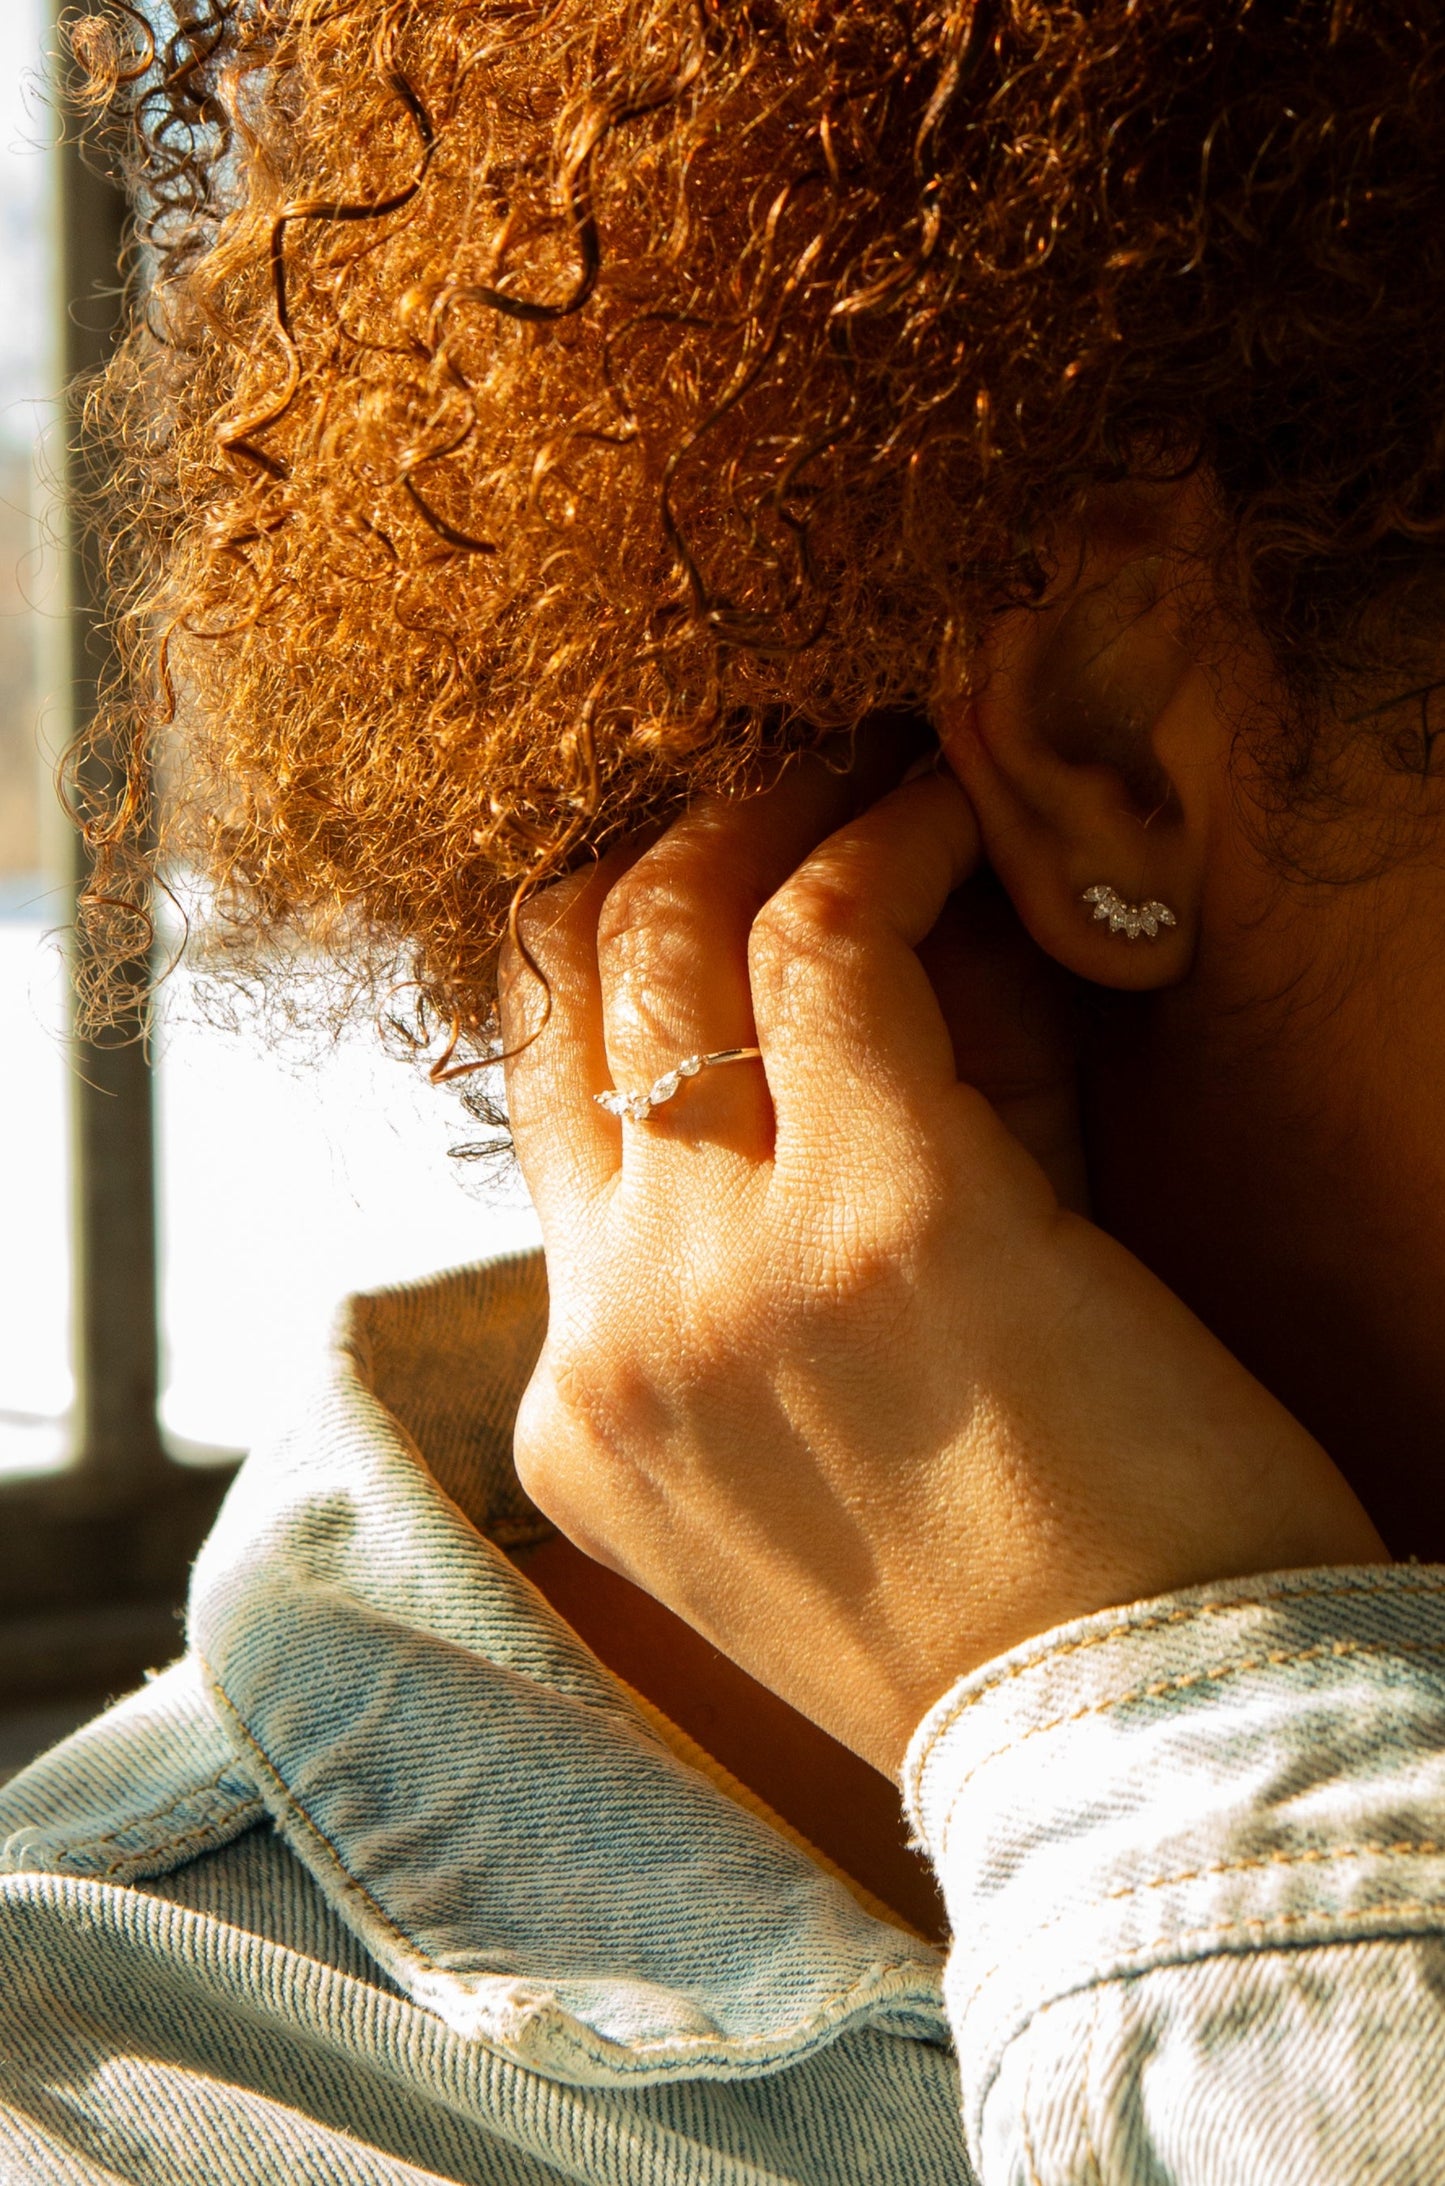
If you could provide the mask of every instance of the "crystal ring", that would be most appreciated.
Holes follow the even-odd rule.
[[[684,1080],[696,1076],[703,1068],[760,1058],[762,1052],[757,1047],[741,1046],[687,1056],[660,1076],[645,1091],[627,1092],[610,1090],[594,1094],[594,1100],[609,1114],[635,1122],[645,1121],[654,1109],[672,1098]]]

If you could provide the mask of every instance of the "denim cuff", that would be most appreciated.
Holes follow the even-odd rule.
[[[965,2078],[965,2121],[972,2133],[1007,2048],[1046,2007],[1084,1988],[1211,1955],[1445,1930],[1445,1566],[1397,1565],[1286,1572],[1213,1585],[1093,1616],[1047,1633],[968,1675],[933,1707],[910,1743],[903,1783],[911,1820],[938,1873],[954,1931],[945,1990]]]

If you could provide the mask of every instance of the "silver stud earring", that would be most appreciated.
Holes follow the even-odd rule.
[[[1096,884],[1083,891],[1082,901],[1092,906],[1094,920],[1108,923],[1111,932],[1123,934],[1132,941],[1144,936],[1152,940],[1158,938],[1161,927],[1175,927],[1178,921],[1172,910],[1162,902],[1153,900],[1140,904],[1128,904],[1108,884]]]

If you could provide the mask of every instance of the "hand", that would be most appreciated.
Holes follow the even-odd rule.
[[[1379,1559],[1385,1552],[1349,1489],[1314,1441],[1135,1259],[1061,1202],[1056,1184],[1077,1175],[1056,1082],[1009,1066],[1005,1090],[1038,1134],[1055,1182],[958,1068],[971,1028],[947,1021],[918,952],[978,863],[978,834],[962,792],[939,773],[910,781],[843,825],[838,778],[802,765],[761,798],[699,805],[648,849],[612,858],[550,890],[529,908],[524,934],[552,989],[541,1031],[538,984],[514,953],[502,973],[512,1129],[544,1231],[551,1295],[550,1333],[517,1422],[516,1460],[526,1489],[580,1547],[650,1590],[750,1672],[876,1765],[895,1773],[916,1721],[960,1673],[1072,1616],[1214,1578],[1301,1564]],[[680,1055],[756,1043],[764,1060],[703,1072],[645,1124],[616,1124],[592,1101],[599,1088],[645,1086]],[[1000,1005],[985,952],[973,969],[979,1023]]]

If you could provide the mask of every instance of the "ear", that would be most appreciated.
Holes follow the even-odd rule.
[[[946,756],[975,808],[989,860],[1033,938],[1064,967],[1100,985],[1137,990],[1177,983],[1192,965],[1218,799],[1227,786],[1229,738],[1221,721],[1215,680],[1199,663],[1190,640],[1199,627],[1198,563],[1180,551],[1193,497],[1188,487],[1133,492],[1094,510],[1067,575],[1040,607],[1011,611],[995,625],[977,659],[946,661],[932,712]],[[1130,905],[1165,904],[1176,922],[1132,939],[1098,916],[1084,892],[1102,884]]]

